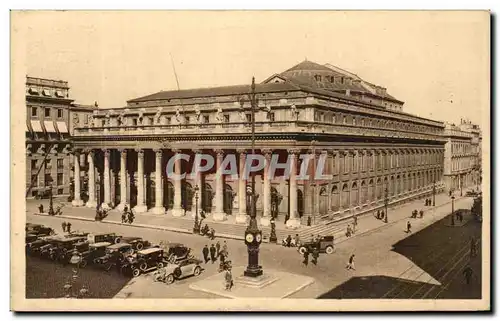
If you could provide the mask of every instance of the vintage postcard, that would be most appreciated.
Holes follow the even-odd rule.
[[[11,309],[18,311],[471,311],[490,309],[490,12],[483,11],[11,11],[11,98],[12,206]]]

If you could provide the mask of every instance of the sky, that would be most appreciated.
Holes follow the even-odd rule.
[[[242,84],[249,84],[253,75],[258,83],[273,74],[282,72],[305,59],[323,64],[329,63],[354,73],[367,81],[386,87],[391,95],[405,102],[403,111],[423,117],[458,123],[462,117],[479,124],[489,107],[489,15],[484,12],[389,12],[281,11],[249,12],[209,11],[203,12],[133,11],[47,12],[15,12],[12,17],[12,38],[23,44],[26,72],[29,76],[67,80],[71,88],[70,94],[76,103],[91,104],[96,100],[101,108],[124,107],[127,100],[160,91],[177,89],[172,63],[172,56],[181,89]]]

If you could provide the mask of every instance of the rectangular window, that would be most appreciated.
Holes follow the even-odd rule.
[[[84,117],[84,125],[87,125],[89,121],[89,115],[84,115],[83,119]]]
[[[33,160],[31,160],[31,169],[33,170],[37,169],[37,160],[35,159]]]
[[[51,160],[47,160],[45,163],[45,170],[51,170],[52,168],[52,164]]]
[[[59,186],[63,185],[63,173],[58,173],[57,176],[57,185]]]
[[[51,174],[45,174],[45,186],[50,186],[52,182],[52,179]]]
[[[134,117],[132,124],[133,122],[133,126],[137,126],[138,122],[139,121],[135,118]]]
[[[203,116],[204,122],[205,123],[209,123],[210,122],[209,117],[210,116],[207,115]]]
[[[36,117],[37,116],[37,112],[38,108],[36,107],[31,107],[31,115],[32,117]]]
[[[248,123],[252,122],[252,115],[250,114],[246,114],[246,118],[247,122],[250,122]]]
[[[224,121],[225,123],[229,123],[230,117],[229,119],[229,115],[224,115]]]
[[[171,117],[167,117],[165,118],[167,126],[169,124],[171,124]]]
[[[57,168],[59,169],[63,169],[64,167],[63,159],[57,159]]]
[[[357,172],[358,168],[358,162],[357,157],[356,155],[352,155],[351,158],[352,170],[353,172]]]
[[[57,109],[57,116],[59,119],[63,118],[63,110],[61,109]]]
[[[333,155],[332,160],[332,173],[334,174],[338,174],[338,170],[337,163],[336,164],[337,160],[337,159],[336,155]]]
[[[50,108],[46,108],[44,109],[45,111],[45,117],[50,117],[50,111],[51,113]]]
[[[349,171],[349,158],[346,154],[344,157],[344,164],[343,168],[344,166],[343,170],[344,168],[344,173],[348,173]]]
[[[37,187],[38,185],[38,176],[36,174],[32,174],[34,175],[31,175],[31,182],[33,183],[33,187]]]
[[[275,113],[269,113],[269,121],[274,122],[275,120]]]

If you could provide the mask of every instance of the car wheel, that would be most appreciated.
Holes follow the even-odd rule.
[[[140,264],[139,269],[143,271],[145,271],[148,267],[147,263],[145,262],[144,262]]]
[[[182,272],[180,268],[176,268],[173,273],[173,274],[176,278],[180,278],[182,274]]]
[[[55,235],[55,231],[53,230],[52,229],[49,233],[50,236],[51,234],[51,236]]]
[[[115,245],[116,243],[120,243],[121,239],[120,237],[116,237],[114,240]]]
[[[329,254],[333,254],[334,250],[332,246],[328,246],[326,249],[326,253]]]
[[[85,268],[88,264],[87,260],[83,259],[82,259],[79,264],[80,269],[81,268]]]
[[[132,270],[132,273],[133,277],[138,277],[141,273],[141,271],[139,269],[135,268]]]
[[[169,274],[165,279],[165,283],[168,284],[172,284],[174,282],[174,278],[173,274]]]
[[[136,247],[136,249],[140,251],[141,250],[144,248],[144,244],[141,242],[137,242]]]
[[[194,276],[196,276],[200,275],[201,271],[201,268],[200,267],[196,267],[194,270]]]
[[[160,269],[164,267],[164,263],[162,262],[158,262],[157,264],[157,268]]]
[[[308,250],[303,246],[299,248],[299,253],[302,254],[303,254]]]

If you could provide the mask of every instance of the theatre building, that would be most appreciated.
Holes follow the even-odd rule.
[[[26,198],[47,197],[50,188],[54,196],[70,194],[70,184],[72,175],[71,138],[73,128],[70,118],[88,115],[97,107],[92,106],[76,105],[69,96],[68,81],[26,77],[26,134],[25,138],[26,146]]]
[[[385,88],[367,82],[355,75],[334,66],[305,61],[256,85],[255,124],[257,153],[264,155],[268,168],[272,154],[278,154],[282,163],[290,159],[291,175],[285,180],[281,171],[272,180],[264,169],[256,175],[257,212],[261,223],[267,225],[272,216],[292,227],[307,223],[309,216],[314,224],[337,217],[363,213],[383,206],[385,198],[390,205],[431,195],[434,182],[438,192],[443,190],[444,123],[404,113],[403,102],[389,95]],[[100,204],[121,209],[127,203],[139,214],[147,211],[161,215],[192,215],[195,208],[195,185],[199,188],[198,207],[217,220],[230,220],[240,223],[246,222],[251,186],[242,174],[238,177],[217,173],[218,166],[228,154],[236,157],[240,172],[251,149],[251,83],[242,85],[160,92],[129,100],[124,108],[95,110],[88,122],[75,124],[74,145],[75,176],[88,180],[88,201],[80,198],[81,182],[75,181],[75,206]],[[176,160],[175,173],[190,172],[195,153],[212,154],[216,164],[212,170],[183,180],[173,180],[167,176],[166,164],[176,153],[191,154],[190,161]],[[311,173],[317,168],[320,154],[326,157],[324,173],[332,175],[332,179],[317,181],[312,174],[308,180],[298,180],[295,175],[303,163],[303,153],[312,156],[308,168]]]

